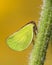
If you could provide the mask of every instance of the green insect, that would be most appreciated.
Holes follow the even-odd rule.
[[[29,46],[33,39],[35,33],[36,36],[37,32],[37,28],[35,22],[32,21],[30,22],[25,25],[19,30],[11,35],[7,38],[7,43],[10,48],[16,51],[21,51],[25,49]]]

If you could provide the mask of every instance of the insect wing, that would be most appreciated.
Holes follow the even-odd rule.
[[[33,36],[33,24],[28,24],[22,28],[18,31],[14,33],[10,36],[7,38],[7,43],[10,48],[17,51],[21,51],[27,48],[30,44],[32,40]]]

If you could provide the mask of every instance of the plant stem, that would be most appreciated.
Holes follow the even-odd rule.
[[[37,37],[36,41],[33,43],[35,43],[34,47],[32,51],[31,58],[29,64],[30,65],[43,65],[44,63],[45,58],[48,45],[52,31],[52,0],[43,0],[42,13],[41,11],[40,23],[39,24]]]

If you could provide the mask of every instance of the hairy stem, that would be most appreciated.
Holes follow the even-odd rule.
[[[48,45],[52,31],[52,0],[43,0],[43,3],[41,15],[39,24],[37,37],[36,41],[33,43],[35,43],[34,47],[32,51],[31,58],[29,64],[30,65],[43,65],[44,63],[45,58]]]

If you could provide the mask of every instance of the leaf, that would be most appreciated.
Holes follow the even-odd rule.
[[[32,41],[33,35],[33,28],[34,24],[30,23],[28,24],[23,27],[18,31],[14,33],[10,36],[7,38],[7,43],[10,48],[17,51],[21,51],[25,49],[29,46]]]

